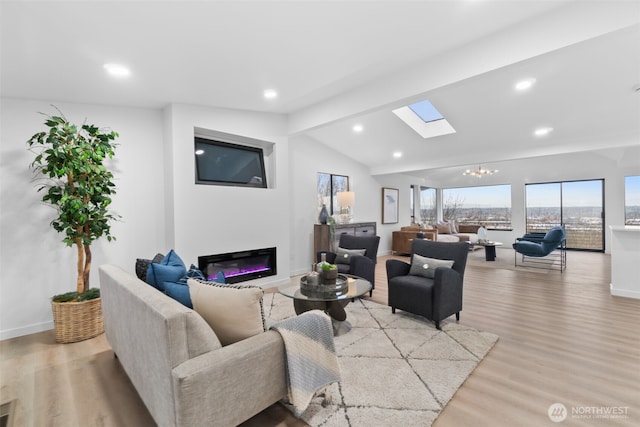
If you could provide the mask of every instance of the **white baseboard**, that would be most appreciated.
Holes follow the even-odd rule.
[[[18,328],[0,331],[0,341],[3,340],[19,337],[49,330],[51,330],[54,328],[53,321],[50,321],[41,323]]]
[[[309,273],[309,269],[297,269],[299,270],[294,270],[290,272],[290,276],[293,277]]]
[[[613,288],[613,284],[610,284],[611,295],[615,296],[631,298],[638,299],[640,299],[640,292],[632,290],[616,289]]]

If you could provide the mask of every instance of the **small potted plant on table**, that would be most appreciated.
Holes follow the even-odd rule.
[[[33,135],[27,143],[36,156],[30,166],[42,184],[38,186],[38,191],[46,191],[41,200],[56,209],[59,215],[50,223],[54,230],[65,234],[62,242],[68,246],[75,246],[77,251],[77,271],[76,290],[53,297],[52,306],[56,341],[63,343],[81,341],[101,334],[104,330],[99,289],[90,289],[90,273],[92,260],[91,245],[96,239],[104,236],[109,241],[116,239],[110,233],[110,222],[118,217],[108,211],[115,191],[113,175],[104,165],[104,161],[114,155],[118,132],[104,131],[94,125],[83,124],[79,126],[69,123],[63,114],[58,116],[48,116],[44,123],[49,129]]]
[[[327,285],[335,285],[338,273],[337,267],[335,264],[323,263],[321,269],[322,267],[321,278],[322,284]]]

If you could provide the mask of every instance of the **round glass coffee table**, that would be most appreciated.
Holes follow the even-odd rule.
[[[347,316],[344,308],[352,299],[360,297],[369,292],[372,288],[372,284],[365,279],[353,275],[339,274],[348,282],[348,289],[341,292],[321,292],[315,293],[306,292],[301,289],[300,279],[294,279],[291,284],[282,286],[278,288],[278,292],[283,295],[293,299],[294,309],[297,314],[316,309],[322,310],[328,314],[332,319],[334,331],[334,335],[340,335],[347,332],[351,329],[351,325],[346,319]]]

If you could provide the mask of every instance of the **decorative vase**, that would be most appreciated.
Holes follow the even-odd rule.
[[[61,343],[69,343],[81,341],[97,336],[104,332],[104,327],[101,302],[101,297],[81,302],[52,302],[55,338],[56,342]]]
[[[487,233],[486,229],[482,226],[480,227],[479,227],[476,233],[480,242],[483,242],[487,240]]]
[[[319,284],[319,280],[320,274],[315,271],[311,271],[307,276],[307,284],[312,287],[313,286],[318,286]]]
[[[338,271],[336,268],[329,270],[323,270],[321,274],[322,282],[322,284],[327,285],[335,285],[337,279]]]
[[[310,286],[318,286],[320,281],[320,274],[317,270],[317,265],[316,263],[312,263],[310,272],[306,275],[307,283]]]
[[[328,213],[327,209],[325,204],[323,204],[320,212],[318,217],[320,224],[327,224],[327,220],[329,216]]]

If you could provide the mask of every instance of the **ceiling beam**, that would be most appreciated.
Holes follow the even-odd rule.
[[[451,84],[586,40],[640,23],[640,4],[636,2],[616,2],[615,6],[605,1],[573,2],[543,14],[537,19],[494,34],[458,49],[421,62],[403,72],[390,75],[375,82],[290,114],[289,119],[289,134],[293,135],[384,108],[392,109],[420,99],[426,93],[437,88]]]

